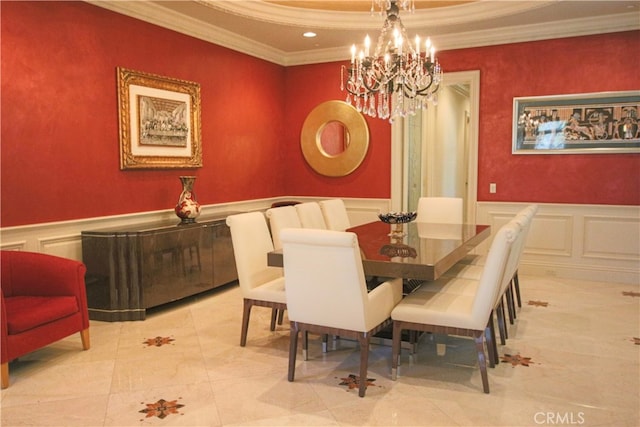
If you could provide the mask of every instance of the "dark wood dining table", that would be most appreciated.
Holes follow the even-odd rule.
[[[353,227],[347,230],[357,235],[363,261],[364,274],[371,276],[390,277],[435,281],[479,244],[490,236],[491,230],[489,225],[463,224],[442,224],[415,222],[392,225],[377,221]],[[283,263],[282,250],[268,252],[268,265],[282,267]]]

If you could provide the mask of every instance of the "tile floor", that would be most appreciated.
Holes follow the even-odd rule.
[[[288,327],[283,325],[274,332],[268,331],[269,309],[254,307],[246,348],[239,347],[241,296],[237,286],[228,286],[152,313],[145,321],[115,323],[91,322],[92,349],[82,352],[78,334],[20,359],[10,366],[11,386],[1,392],[1,426],[304,426],[538,426],[543,425],[640,426],[640,290],[639,286],[522,276],[523,305],[505,346],[498,348],[504,362],[489,370],[491,394],[483,394],[472,340],[450,336],[422,336],[417,357],[410,363],[407,350],[403,352],[398,381],[390,381],[390,347],[372,345],[369,369],[371,384],[364,399],[348,386],[350,375],[358,372],[359,354],[353,342],[339,341],[335,350],[323,355],[319,340],[310,342],[310,361],[298,360],[295,383],[287,382]]]

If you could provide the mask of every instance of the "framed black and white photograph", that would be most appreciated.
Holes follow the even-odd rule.
[[[200,84],[136,71],[117,67],[118,87],[120,156],[120,169],[176,168],[196,168],[202,166],[202,155],[200,117]]]
[[[512,153],[517,154],[628,153],[640,153],[640,129],[638,119],[640,108],[640,91],[628,91],[624,92],[606,92],[582,94],[513,98],[513,138]]]

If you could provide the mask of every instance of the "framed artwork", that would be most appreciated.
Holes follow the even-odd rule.
[[[117,72],[119,124],[120,158],[120,169],[202,168],[200,87],[198,83],[186,81],[140,72],[118,67]]]
[[[607,92],[567,95],[513,98],[513,135],[512,154],[564,154],[583,153],[587,154],[614,153],[640,153],[640,129],[639,125],[640,101],[640,91],[628,91],[624,92]]]

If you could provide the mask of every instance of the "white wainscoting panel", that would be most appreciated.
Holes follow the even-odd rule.
[[[526,274],[545,275],[597,281],[610,281],[640,285],[640,207],[636,206],[553,204],[538,204],[539,209],[532,223],[520,264],[520,271]],[[491,225],[494,231],[529,204],[527,203],[479,202],[477,222]],[[486,252],[490,242],[486,242],[479,248],[479,252]]]
[[[613,260],[626,260],[637,261],[640,250],[640,224],[636,219],[624,217],[616,217],[584,216],[583,250],[582,257],[589,258],[595,258]]]

